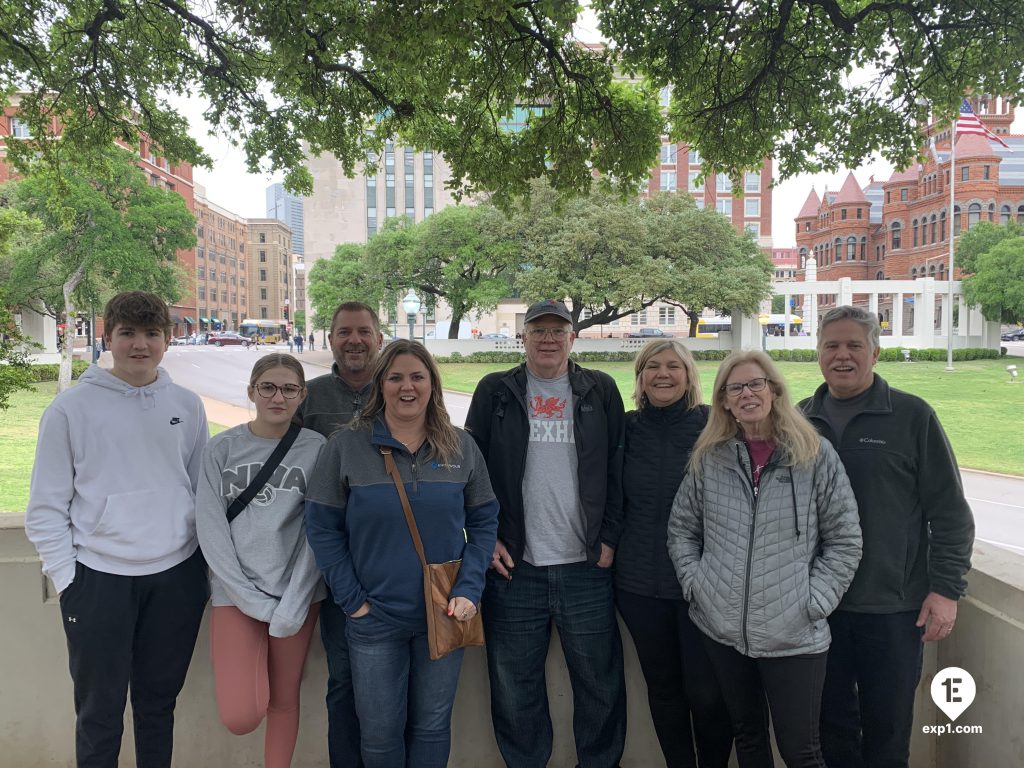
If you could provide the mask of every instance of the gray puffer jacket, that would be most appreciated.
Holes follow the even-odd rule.
[[[786,467],[778,449],[762,472],[758,492],[754,492],[749,454],[742,440],[732,439],[705,455],[698,470],[687,473],[675,497],[668,525],[668,548],[694,623],[709,637],[750,657],[779,657],[826,652],[831,640],[826,617],[834,610],[854,577],[861,555],[862,540],[856,501],[839,457],[827,440],[822,440],[814,465]]]

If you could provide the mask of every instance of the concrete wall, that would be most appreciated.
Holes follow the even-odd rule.
[[[969,597],[961,602],[956,631],[948,641],[927,647],[922,681],[917,702],[912,768],[1004,768],[1024,766],[1024,735],[1020,726],[1024,690],[1024,559],[1010,552],[980,543],[976,548]],[[0,647],[0,763],[8,768],[62,768],[73,765],[73,707],[66,652],[57,605],[17,515],[1,515],[0,520],[0,604],[4,608]],[[209,660],[208,626],[205,620],[186,684],[178,703],[174,765],[180,768],[202,766],[256,767],[262,765],[262,728],[245,737],[233,737],[218,723]],[[501,765],[490,726],[484,650],[471,648],[466,655],[455,708],[452,768],[487,768]],[[323,704],[326,670],[320,641],[314,639],[303,682],[302,725],[293,766],[303,768],[326,765],[325,748],[326,721]],[[622,628],[626,665],[629,726],[623,768],[652,768],[663,764],[647,709],[646,691],[629,634]],[[978,690],[976,701],[958,720],[955,725],[983,725],[983,735],[924,735],[920,727],[949,722],[932,704],[928,691],[936,671],[948,666],[962,666],[974,675]],[[547,668],[549,694],[556,735],[551,768],[570,768],[575,762],[571,733],[571,691],[556,636]],[[130,724],[126,731],[121,767],[134,766]]]

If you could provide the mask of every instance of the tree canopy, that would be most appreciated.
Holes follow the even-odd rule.
[[[560,192],[588,189],[595,174],[607,185],[631,192],[645,179],[664,131],[699,150],[710,167],[736,175],[773,155],[783,178],[804,171],[856,166],[875,150],[899,168],[908,165],[921,146],[918,129],[932,112],[952,116],[965,89],[1024,98],[1024,15],[1003,0],[782,0],[708,3],[697,0],[592,0],[590,12],[577,3],[546,0],[441,0],[416,4],[335,0],[279,0],[269,3],[228,0],[26,0],[0,4],[0,93],[17,91],[36,141],[13,142],[11,156],[19,162],[55,147],[44,134],[58,124],[67,142],[80,149],[106,146],[114,138],[132,143],[144,130],[170,159],[209,163],[166,94],[204,97],[209,122],[244,145],[250,169],[284,169],[289,188],[307,194],[313,181],[303,164],[305,151],[334,153],[349,174],[389,137],[445,154],[461,191],[488,190],[501,202],[526,193],[529,179],[544,178]],[[595,14],[606,45],[580,45],[573,28],[585,11]],[[659,90],[672,87],[667,126],[658,101]]]
[[[773,267],[750,236],[737,234],[728,220],[712,209],[699,209],[688,196],[659,194],[645,200],[601,193],[564,200],[549,185],[535,181],[530,196],[508,214],[490,204],[451,206],[414,225],[402,219],[391,220],[364,246],[340,245],[332,259],[319,261],[310,272],[308,292],[317,313],[329,316],[339,301],[357,299],[393,307],[410,286],[430,303],[443,300],[451,309],[450,337],[456,337],[460,321],[470,313],[492,311],[502,298],[517,295],[527,302],[554,297],[569,300],[577,330],[618,320],[662,301],[682,308],[691,319],[691,333],[695,332],[696,317],[705,306],[726,312],[738,309],[753,311],[768,294]]]
[[[962,235],[957,244],[957,259],[961,269],[967,274],[964,280],[965,297],[970,304],[981,306],[983,315],[989,320],[1013,323],[1024,321],[1024,228],[1012,221],[999,226],[989,222],[981,222]]]
[[[195,246],[195,220],[178,194],[149,185],[145,175],[135,166],[130,152],[108,146],[104,151],[54,166],[41,159],[28,177],[7,185],[13,207],[43,224],[41,233],[22,239],[0,263],[0,271],[7,282],[6,300],[13,306],[26,305],[51,316],[73,318],[78,306],[101,306],[111,291],[149,290],[172,302],[180,297],[184,275],[176,260],[177,251]],[[65,343],[59,388],[63,389],[70,380],[71,345]]]

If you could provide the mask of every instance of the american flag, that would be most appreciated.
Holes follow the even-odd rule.
[[[966,99],[962,99],[960,111],[955,128],[957,136],[969,134],[978,135],[995,141],[1005,147],[1009,148],[1007,144],[998,136],[989,130],[974,113],[969,103]]]

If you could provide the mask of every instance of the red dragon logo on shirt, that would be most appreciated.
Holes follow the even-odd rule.
[[[563,418],[565,408],[566,404],[566,400],[555,397],[550,397],[546,399],[539,395],[531,399],[532,417],[544,416],[548,418]]]

